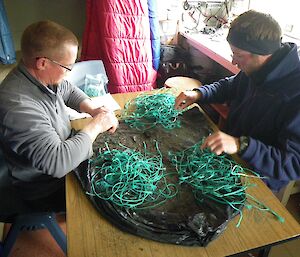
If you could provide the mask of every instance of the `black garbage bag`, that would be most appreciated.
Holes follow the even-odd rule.
[[[194,197],[192,188],[188,185],[184,184],[179,184],[177,176],[171,177],[172,183],[178,183],[178,194],[174,198],[155,208],[141,209],[132,209],[121,207],[109,201],[103,200],[92,194],[91,183],[95,168],[91,162],[85,160],[78,168],[75,173],[80,182],[83,189],[99,213],[105,217],[113,224],[122,230],[139,236],[161,242],[190,246],[205,246],[220,235],[226,228],[227,224],[238,212],[230,207],[207,198],[203,198],[201,203],[197,202]],[[210,133],[210,129],[205,118],[196,107],[188,111],[181,117],[181,127],[168,131],[160,127],[143,132],[139,132],[129,128],[125,123],[121,122],[117,132],[111,135],[102,135],[97,138],[94,144],[94,153],[98,153],[100,148],[105,147],[105,143],[109,145],[110,149],[121,149],[120,144],[124,145],[133,149],[140,150],[144,147],[144,142],[147,142],[147,150],[155,152],[153,141],[158,141],[162,155],[167,156],[169,151],[180,151],[195,144],[202,138]],[[167,171],[174,169],[167,157],[162,161],[166,167]]]

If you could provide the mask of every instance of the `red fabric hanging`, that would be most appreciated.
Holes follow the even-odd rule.
[[[83,37],[81,60],[86,60],[101,59],[104,63],[105,68],[109,79],[108,91],[111,93],[117,93],[138,91],[151,90],[156,87],[155,82],[157,73],[152,66],[152,57],[148,11],[147,1],[139,0],[100,0],[102,1],[86,0],[86,25]]]

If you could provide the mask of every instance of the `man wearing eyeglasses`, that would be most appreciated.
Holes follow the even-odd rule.
[[[81,90],[64,80],[65,75],[70,71],[77,57],[78,42],[75,36],[71,31],[60,25],[51,21],[41,21],[28,26],[22,35],[21,44],[22,59],[16,68],[5,78],[0,87],[0,127],[1,143],[8,166],[11,186],[14,190],[33,210],[42,211],[65,211],[65,205],[64,178],[66,174],[92,155],[92,143],[99,134],[107,131],[113,133],[118,125],[118,121],[113,112],[103,108],[92,109],[91,101]],[[68,106],[78,111],[88,113],[93,117],[91,122],[75,135],[71,136],[71,126],[65,106]]]
[[[202,147],[207,148],[219,155],[223,153],[233,154],[237,153],[240,157],[250,164],[255,171],[267,178],[265,182],[273,191],[277,192],[291,180],[300,180],[300,65],[296,45],[292,43],[281,43],[281,30],[279,24],[269,15],[251,10],[240,15],[231,23],[227,39],[233,52],[232,63],[240,68],[241,72],[236,75],[190,91],[181,93],[176,99],[175,108],[182,109],[195,102],[204,103],[229,103],[229,113],[224,130],[215,133],[207,137]]]

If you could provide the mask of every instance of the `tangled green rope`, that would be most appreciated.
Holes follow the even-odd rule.
[[[155,94],[142,94],[128,102],[126,104],[122,115],[122,119],[132,128],[144,131],[152,128],[158,125],[162,126],[166,129],[172,129],[180,126],[180,122],[177,117],[183,112],[174,109],[175,99],[176,98],[173,94],[169,93],[163,93],[160,91]]]
[[[253,175],[249,175],[249,170],[243,168],[234,161],[225,155],[218,156],[206,149],[202,150],[200,148],[202,141],[187,149],[177,153],[169,153],[169,156],[179,175],[179,179],[180,183],[188,183],[193,189],[194,196],[197,201],[201,203],[205,198],[209,198],[219,203],[231,206],[232,208],[240,213],[240,217],[237,226],[239,226],[243,217],[241,207],[244,206],[249,209],[254,208],[261,210],[268,211],[278,218],[283,223],[283,218],[260,202],[252,196],[246,193],[245,191],[251,184],[246,179],[242,184],[241,177],[246,178],[250,176],[260,177],[258,174],[251,171]]]
[[[175,184],[167,183],[166,175],[167,176],[171,174],[165,174],[165,169],[162,162],[162,156],[156,143],[156,148],[159,154],[157,157],[146,152],[146,144],[144,154],[125,147],[124,150],[110,149],[106,144],[106,150],[98,156],[96,160],[92,162],[95,166],[95,172],[92,177],[91,182],[91,194],[105,200],[109,200],[119,206],[127,208],[138,209],[152,208],[162,204],[167,200],[173,198],[177,193],[177,188]]]

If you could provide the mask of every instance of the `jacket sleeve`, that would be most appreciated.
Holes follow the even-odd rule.
[[[202,103],[224,103],[231,100],[235,94],[237,81],[239,80],[239,74],[233,76],[225,78],[211,84],[202,86],[197,89],[202,93],[202,97],[200,101]]]
[[[283,182],[287,182],[291,180],[300,180],[300,110],[299,105],[293,107],[278,114],[278,118],[276,122],[278,127],[273,129],[279,129],[278,139],[279,144],[277,145],[266,144],[260,141],[250,137],[249,145],[248,147],[241,157],[251,165],[262,175],[272,179],[279,180]]]
[[[17,107],[10,109],[4,120],[5,127],[3,130],[5,140],[5,144],[9,145],[11,150],[19,156],[19,161],[23,160],[25,166],[27,165],[32,166],[44,174],[59,178],[63,177],[81,163],[92,155],[92,141],[86,133],[80,132],[71,137],[61,138],[58,134],[45,111],[42,110],[39,105],[32,104],[28,106]],[[72,131],[70,127],[68,131]]]
[[[66,105],[67,106],[79,112],[80,112],[80,110],[79,106],[81,102],[88,98],[89,98],[84,92],[77,87],[68,82],[69,81],[64,80],[61,84],[59,89],[62,96]]]

